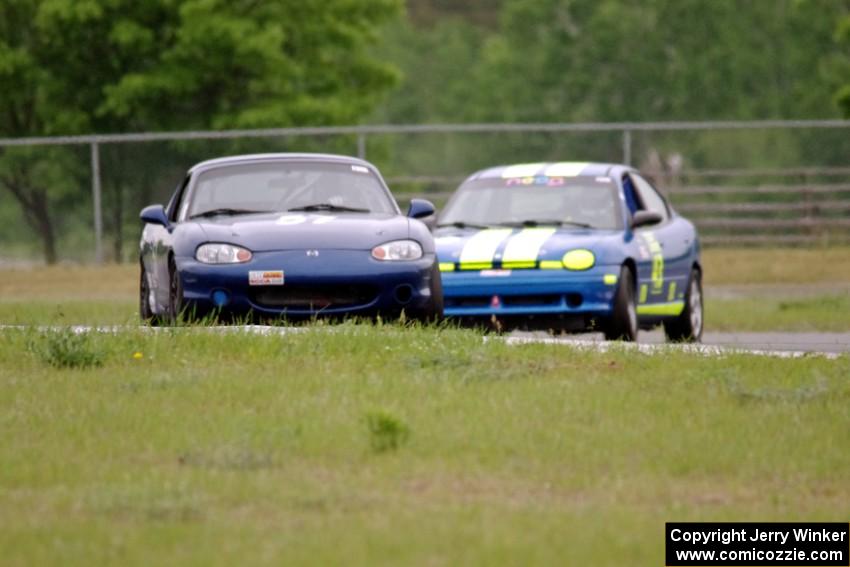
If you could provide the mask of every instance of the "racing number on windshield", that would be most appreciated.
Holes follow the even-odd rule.
[[[283,215],[277,221],[277,225],[290,226],[311,222],[309,224],[318,225],[326,224],[333,221],[337,217],[321,215],[316,216],[312,215]]]

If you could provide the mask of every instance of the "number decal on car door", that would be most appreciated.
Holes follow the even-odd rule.
[[[663,251],[661,245],[652,233],[648,232],[641,235],[645,242],[651,256],[652,261],[651,284],[651,294],[658,295],[662,293],[664,288],[664,268],[665,270]]]

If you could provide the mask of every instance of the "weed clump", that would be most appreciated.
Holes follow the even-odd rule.
[[[410,437],[410,427],[400,419],[384,411],[373,411],[366,414],[365,419],[369,434],[370,447],[374,453],[384,453],[394,451],[400,448]]]
[[[76,332],[72,329],[63,329],[61,330],[52,330],[41,333],[38,338],[30,341],[29,350],[33,353],[43,362],[57,368],[86,368],[99,366],[103,363],[104,355],[102,351],[97,348],[89,333],[81,332]]]

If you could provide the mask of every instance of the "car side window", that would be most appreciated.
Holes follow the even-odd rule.
[[[630,214],[632,215],[636,212],[641,209],[641,206],[636,195],[633,183],[628,175],[623,177],[623,187],[626,204]]]
[[[642,205],[641,209],[646,210],[660,214],[663,220],[662,222],[666,222],[670,217],[670,213],[665,200],[650,183],[640,176],[632,172],[629,176],[633,181],[636,192]]]
[[[168,217],[171,222],[176,222],[180,216],[180,212],[184,199],[186,190],[191,176],[186,176],[186,177],[177,188],[171,201],[168,206]]]

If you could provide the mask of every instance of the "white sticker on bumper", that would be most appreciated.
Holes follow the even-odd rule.
[[[267,286],[284,285],[284,271],[280,270],[281,271],[249,271],[249,286]]]

